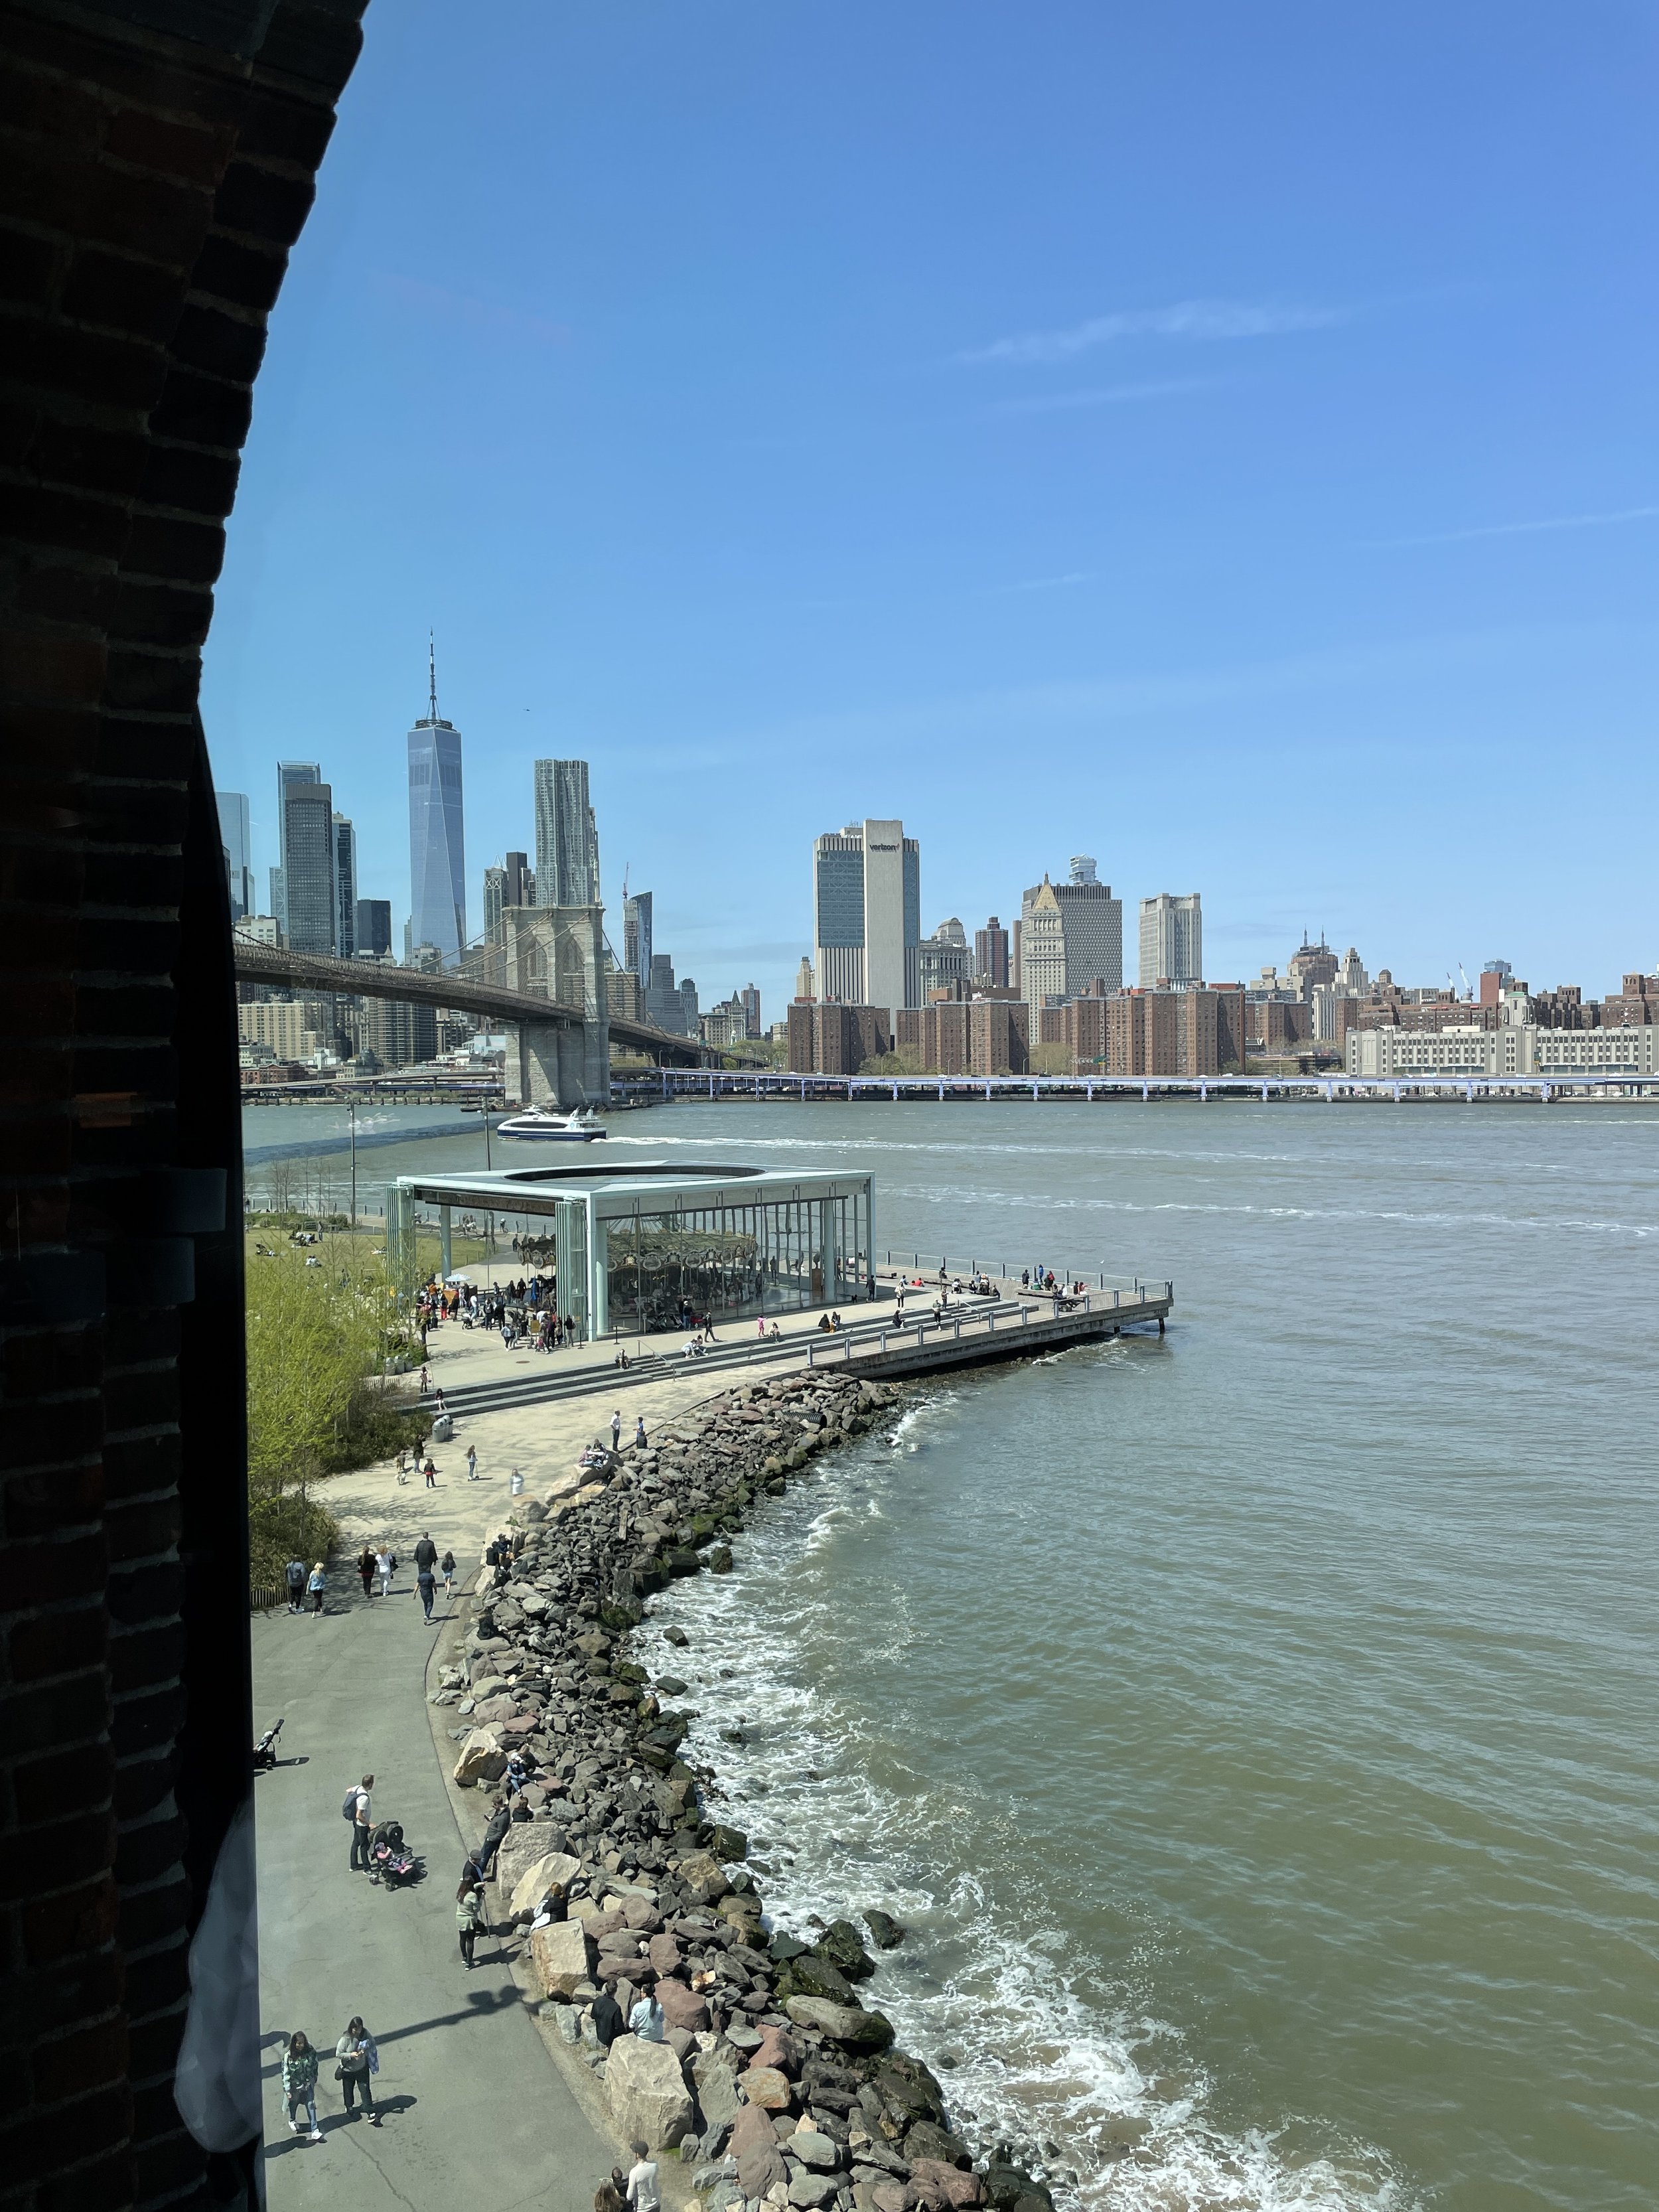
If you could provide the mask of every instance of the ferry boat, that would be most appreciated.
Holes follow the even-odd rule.
[[[564,1115],[550,1114],[540,1108],[534,1108],[497,1124],[495,1134],[512,1139],[585,1143],[605,1139],[607,1133],[590,1109]]]

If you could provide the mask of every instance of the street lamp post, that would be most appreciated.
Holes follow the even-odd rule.
[[[350,1232],[355,1240],[357,1200],[355,1124],[356,1121],[356,1101],[353,1098],[347,1100],[350,1158]]]

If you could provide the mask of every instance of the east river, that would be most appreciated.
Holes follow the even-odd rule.
[[[1659,1110],[1638,1107],[1432,1108],[1140,1105],[681,1106],[612,1119],[605,1164],[651,1157],[858,1164],[877,1176],[878,1249],[1174,1279],[1170,1334],[922,1389],[892,1431],[834,1458],[739,1540],[737,1575],[678,1587],[666,1603],[693,1639],[673,1660],[701,1716],[696,1730],[786,1917],[885,1906],[912,1930],[872,1992],[985,2132],[1027,2140],[1088,2205],[1150,2212],[1376,2205],[1462,2212],[1649,2212],[1659,2194],[1659,1638],[1655,1621],[1655,1321],[1659,1313]],[[483,1165],[477,1128],[359,1153],[363,1197],[395,1173]],[[251,1153],[339,1143],[333,1109],[259,1108],[244,1116]],[[323,1149],[304,1171],[343,1187],[340,1153]],[[412,1109],[380,1118],[381,1135],[422,1124]]]

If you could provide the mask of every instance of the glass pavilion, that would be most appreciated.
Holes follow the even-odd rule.
[[[485,1174],[404,1176],[386,1189],[387,1249],[394,1279],[412,1293],[417,1276],[415,1228],[435,1212],[446,1275],[451,1271],[453,1224],[461,1215],[509,1231],[523,1261],[514,1273],[555,1272],[558,1310],[574,1318],[586,1339],[671,1331],[688,1325],[691,1315],[730,1320],[850,1304],[866,1295],[873,1274],[873,1178],[866,1174],[799,1175],[792,1170],[650,1162],[602,1166],[585,1150],[581,1158]]]

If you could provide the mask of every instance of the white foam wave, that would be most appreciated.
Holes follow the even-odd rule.
[[[647,1658],[688,1680],[697,1711],[686,1755],[716,1773],[718,1791],[748,1832],[775,1922],[794,1929],[880,1905],[909,1925],[913,1940],[881,1960],[869,1996],[892,2018],[902,2045],[937,2064],[947,2059],[951,2103],[977,2141],[1006,2140],[1073,2205],[1097,2212],[1408,2212],[1421,2201],[1379,2152],[1364,2144],[1331,2149],[1328,2130],[1289,2119],[1272,2130],[1226,2130],[1211,2117],[1214,2087],[1177,2024],[1161,2019],[1099,1960],[1077,1956],[1064,1929],[1043,1924],[1040,1900],[1016,1912],[980,1869],[954,1862],[978,1839],[992,1856],[1019,1841],[1012,1816],[977,1797],[969,1779],[955,1777],[949,1792],[877,1782],[868,1722],[805,1676],[802,1652],[833,1629],[834,1590],[798,1568],[827,1549],[850,1518],[876,1510],[890,1469],[921,1441],[956,1395],[945,1390],[908,1408],[883,1444],[872,1439],[845,1454],[738,1540],[738,1573],[674,1585],[641,1632]],[[884,1652],[897,1661],[912,1635],[901,1589],[884,1635]],[[653,1648],[655,1631],[673,1621],[687,1628],[690,1646]]]

